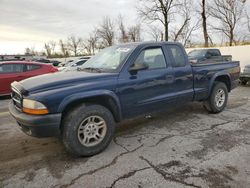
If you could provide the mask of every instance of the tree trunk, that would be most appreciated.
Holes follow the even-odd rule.
[[[207,21],[206,14],[206,0],[202,0],[202,11],[201,15],[202,15],[203,26],[204,42],[204,47],[208,47],[209,45],[209,38],[207,28],[207,24],[206,19]]]
[[[168,29],[168,23],[169,22],[165,21],[165,41],[168,41],[169,40]]]
[[[234,34],[233,29],[230,29],[230,40],[229,45],[232,46],[234,41]]]

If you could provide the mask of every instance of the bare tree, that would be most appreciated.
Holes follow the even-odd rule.
[[[185,0],[183,0],[183,3],[181,7],[178,7],[178,14],[179,14],[181,18],[183,18],[182,24],[180,25],[179,29],[176,29],[173,33],[174,37],[173,38],[174,41],[179,41],[178,39],[183,35],[185,35],[186,29],[189,24],[189,22],[191,19],[191,1]]]
[[[187,46],[191,47],[193,44],[191,39],[193,32],[198,30],[199,28],[200,30],[200,20],[196,21],[198,22],[190,23],[189,22],[186,28],[185,26],[185,30],[181,36],[182,37],[181,41],[184,47],[188,47]]]
[[[48,43],[45,43],[44,46],[46,53],[47,56],[50,57],[51,57],[51,52],[52,54],[50,46]]]
[[[176,12],[176,7],[178,7],[181,5],[180,0],[140,0],[141,2],[141,6],[137,7],[139,14],[142,18],[150,21],[151,22],[159,21],[164,27],[165,33],[165,40],[168,41],[169,39],[169,25],[171,21],[173,16]]]
[[[74,35],[73,35],[68,38],[68,42],[67,46],[68,44],[68,49],[73,52],[74,56],[77,56],[80,50],[82,43],[82,38],[74,36]]]
[[[59,40],[59,44],[61,52],[65,58],[66,57],[69,55],[67,48],[67,44],[62,41],[64,40]]]
[[[97,36],[97,32],[96,30],[91,34],[90,34],[88,39],[83,43],[84,45],[84,47],[88,54],[91,55],[95,54],[95,50],[97,47],[98,38]]]
[[[118,17],[118,24],[120,32],[119,42],[124,43],[128,42],[129,38],[128,35],[127,30],[124,24],[124,20],[122,16],[120,14]]]
[[[31,51],[29,47],[28,47],[26,48],[25,49],[25,55],[30,55],[31,53]]]
[[[108,17],[104,17],[103,21],[102,22],[99,26],[97,30],[97,35],[100,39],[101,41],[102,39],[102,44],[104,47],[108,46],[112,46],[114,42],[114,24],[112,20]]]
[[[203,33],[204,37],[204,47],[208,47],[209,45],[209,37],[207,27],[207,16],[206,9],[207,11],[206,4],[206,0],[202,0],[201,4],[202,10],[201,14],[202,20]]]
[[[33,46],[25,48],[25,54],[28,55],[35,55],[38,53],[35,51],[35,47]]]
[[[246,12],[247,24],[248,30],[250,33],[250,17]]]
[[[213,0],[213,3],[209,5],[209,12],[210,14],[214,19],[219,21],[221,23],[217,26],[213,26],[214,29],[219,31],[225,34],[229,40],[229,45],[232,46],[235,41],[235,29],[239,21],[242,17],[245,1],[243,0]]]
[[[55,50],[56,42],[54,41],[50,41],[44,44],[44,48],[48,57],[50,57],[54,54]]]
[[[140,24],[136,24],[136,25],[129,27],[128,32],[128,37],[130,41],[135,42],[141,41],[141,26]]]
[[[162,41],[163,39],[163,33],[161,29],[158,28],[160,27],[154,26],[150,26],[149,29],[150,29],[149,33],[157,43],[157,41]]]

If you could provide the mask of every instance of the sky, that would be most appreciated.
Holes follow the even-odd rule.
[[[99,24],[104,16],[108,16],[114,18],[120,14],[126,16],[126,22],[133,24],[137,16],[135,5],[135,0],[0,0],[0,54],[23,54],[26,47],[33,47],[38,51],[42,49],[45,41],[64,39],[71,35],[75,35],[84,38],[88,37],[89,33],[93,30],[95,26]]]
[[[0,54],[23,54],[26,48],[31,48],[36,50],[34,51],[40,51],[44,49],[44,43],[50,41],[50,40],[59,41],[59,39],[66,39],[73,34],[82,38],[87,38],[94,29],[102,20],[104,16],[108,16],[112,19],[114,19],[121,15],[125,18],[124,22],[128,25],[134,25],[136,21],[140,20],[138,16],[136,8],[138,0],[0,0]],[[193,39],[199,42],[203,41],[201,28],[193,35]],[[213,41],[217,42],[222,41],[222,35],[218,35],[212,35]],[[175,27],[176,24],[180,26],[181,22],[177,19],[173,21],[170,29]],[[250,0],[247,0],[247,9],[250,10]],[[147,35],[143,36],[144,40],[150,40]],[[197,1],[193,1],[193,5],[197,5]],[[243,27],[238,27],[241,32]],[[144,28],[143,34],[147,33]],[[195,16],[194,15],[192,19],[193,21]],[[214,22],[209,21],[214,24]]]

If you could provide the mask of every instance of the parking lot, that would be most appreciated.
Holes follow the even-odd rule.
[[[208,114],[199,103],[188,104],[183,107],[169,110],[160,114],[153,115],[151,119],[141,118],[124,122],[119,126],[114,139],[110,146],[101,154],[88,158],[75,158],[66,153],[62,145],[56,138],[40,139],[29,137],[22,133],[16,125],[15,120],[8,114],[7,107],[9,99],[1,98],[0,103],[0,187],[72,187],[169,187],[173,188],[188,187],[237,187],[246,188],[250,186],[250,87],[239,87],[230,94],[229,103],[225,111],[219,114]]]

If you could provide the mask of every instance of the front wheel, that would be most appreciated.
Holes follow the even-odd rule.
[[[213,88],[210,96],[207,101],[204,102],[203,105],[207,111],[211,112],[212,113],[219,113],[219,112],[223,111],[227,104],[228,98],[228,91],[227,87],[224,83],[220,82],[216,82]]]
[[[106,108],[102,106],[98,105],[82,105],[76,108],[69,112],[66,116],[63,122],[63,141],[64,145],[69,152],[75,155],[80,156],[91,156],[99,153],[107,147],[111,141],[113,137],[115,129],[115,122],[112,113]]]

